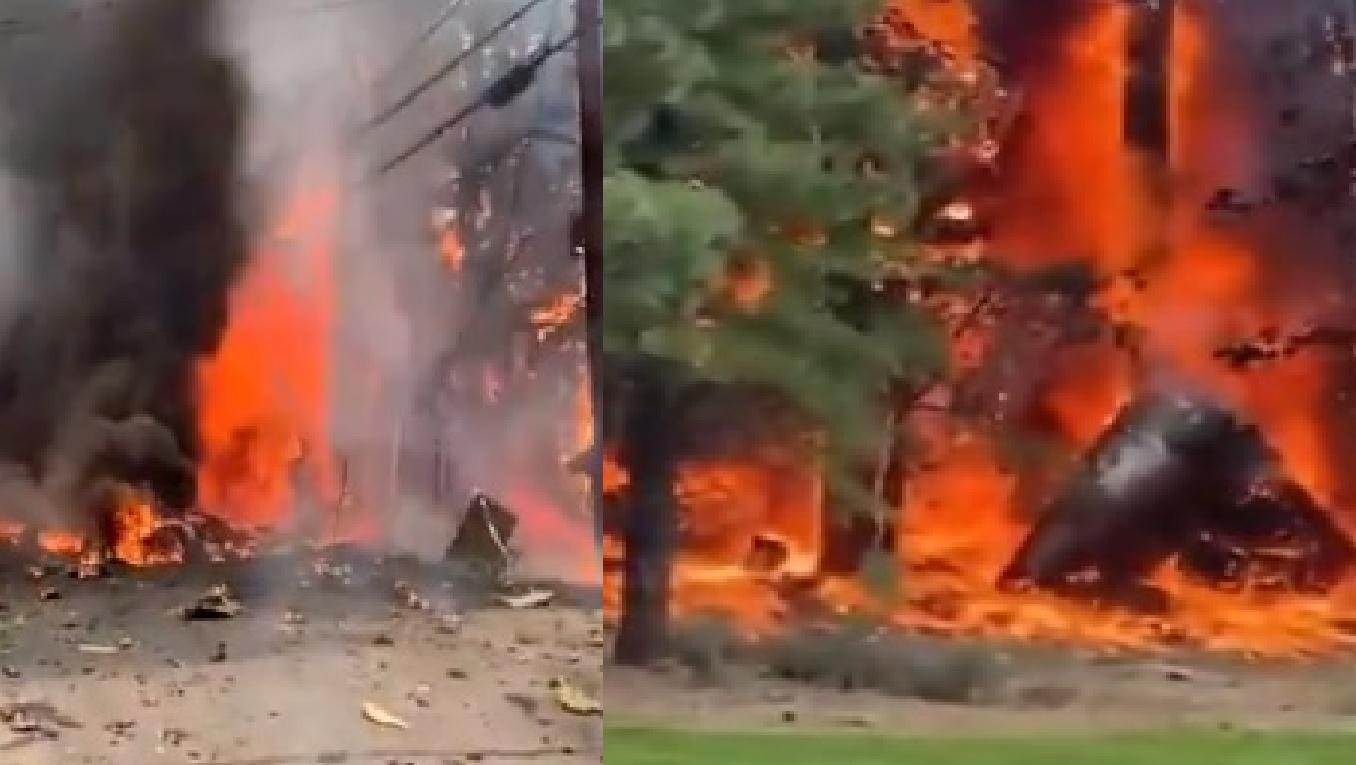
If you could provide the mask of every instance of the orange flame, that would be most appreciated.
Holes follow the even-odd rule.
[[[271,237],[260,247],[232,297],[227,329],[216,354],[199,366],[199,428],[203,451],[198,476],[200,499],[204,510],[241,524],[270,526],[285,518],[299,498],[300,487],[307,482],[328,498],[335,489],[328,434],[330,328],[332,320],[332,262],[336,246],[337,195],[334,184],[304,186],[289,202]]]

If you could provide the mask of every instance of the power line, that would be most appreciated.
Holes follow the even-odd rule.
[[[507,256],[498,270],[488,270],[472,286],[475,301],[480,304],[497,288],[506,284],[522,257],[522,243],[515,235],[514,226],[523,195],[524,175],[528,161],[528,152],[533,142],[533,131],[530,127],[504,154],[504,158],[512,158],[516,163],[512,169],[512,190],[505,220],[505,252]],[[436,386],[447,377],[448,372],[462,352],[464,344],[469,338],[478,333],[484,314],[477,311],[459,332],[449,347],[435,362],[435,373],[428,378],[430,387],[423,392],[422,399],[430,402],[436,394]],[[539,94],[533,111],[535,116],[541,113],[545,99],[544,94]],[[556,45],[562,48],[579,33],[577,29]],[[535,66],[539,66],[544,57],[536,61]],[[561,0],[556,0],[557,7]]]
[[[423,95],[443,79],[453,72],[474,54],[486,46],[516,22],[524,17],[545,0],[530,0],[494,27],[490,29],[465,50],[461,52],[389,107],[368,121],[362,130],[370,131],[384,124]]]
[[[33,37],[57,33],[75,26],[93,21],[105,14],[113,12],[117,3],[105,2],[91,9],[71,11],[61,18],[27,23],[14,18],[0,18],[0,38]],[[338,11],[346,8],[387,3],[392,0],[318,0],[314,2],[296,3],[289,6],[273,0],[248,0],[267,6],[271,12],[278,16],[299,15]],[[236,5],[245,0],[231,0]]]
[[[452,0],[432,23],[412,41],[407,47],[374,81],[380,83],[388,79],[411,59],[415,53],[431,39],[449,22],[454,18],[457,12],[465,4],[467,0]]]
[[[485,89],[472,101],[423,136],[409,147],[378,168],[375,174],[382,175],[392,170],[424,150],[477,111],[488,106],[498,108],[504,106],[530,87],[540,67],[552,56],[566,49],[580,34],[576,29],[558,42],[546,47],[529,62],[516,65]]]

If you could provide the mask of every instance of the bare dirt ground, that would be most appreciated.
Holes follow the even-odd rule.
[[[649,672],[608,667],[606,691],[609,722],[645,726],[711,729],[857,729],[883,732],[947,734],[1127,731],[1174,728],[1309,731],[1350,731],[1356,729],[1356,661],[1313,664],[1258,664],[1201,655],[1108,657],[1051,650],[988,646],[998,667],[972,702],[940,703],[865,690],[849,691],[772,677],[770,672],[749,665],[728,667],[700,680],[681,667]]]
[[[588,596],[564,591],[547,608],[511,609],[438,569],[407,571],[360,563],[335,575],[313,576],[300,558],[279,558],[242,567],[192,567],[160,573],[125,571],[105,579],[77,580],[55,571],[35,580],[28,568],[9,562],[0,573],[0,759],[7,765],[38,763],[229,763],[236,765],[315,763],[418,765],[461,763],[595,763],[601,761],[601,718],[566,712],[552,688],[554,678],[596,695],[601,683],[600,619]],[[221,581],[229,584],[247,610],[233,618],[188,622],[173,612]],[[364,718],[362,708],[368,701],[401,719],[408,728],[386,727]],[[427,604],[427,608],[394,591],[401,580]]]

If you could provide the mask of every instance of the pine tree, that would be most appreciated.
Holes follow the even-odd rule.
[[[674,426],[693,390],[714,383],[757,387],[787,402],[813,423],[839,491],[866,503],[868,492],[848,479],[859,460],[879,449],[890,385],[938,366],[940,345],[923,314],[882,294],[885,280],[917,266],[908,237],[921,202],[921,182],[931,152],[950,134],[950,117],[921,110],[899,84],[868,72],[860,65],[855,31],[878,9],[870,0],[619,0],[606,7],[604,343],[609,374],[628,390],[619,442],[630,480],[623,609],[615,658],[622,663],[647,663],[665,652],[671,562],[677,541]]]

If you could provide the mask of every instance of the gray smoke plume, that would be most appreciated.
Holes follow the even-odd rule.
[[[0,462],[4,462],[0,512],[43,521],[97,521],[102,486],[117,483],[149,486],[168,507],[186,507],[192,500],[195,450],[194,364],[218,343],[226,319],[228,290],[245,262],[247,248],[236,205],[237,167],[246,109],[245,89],[231,61],[215,51],[212,36],[216,3],[209,0],[124,0],[101,10],[98,20],[72,16],[46,40],[25,50],[23,66],[0,68],[4,118],[0,162],[11,189],[0,209],[0,222],[7,226],[0,314]]]

